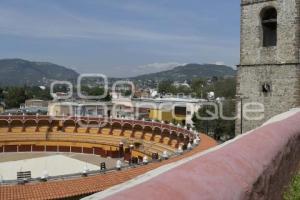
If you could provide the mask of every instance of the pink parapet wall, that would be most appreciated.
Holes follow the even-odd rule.
[[[251,132],[239,137],[234,140],[207,152],[196,155],[191,158],[181,162],[159,168],[140,177],[134,180],[105,191],[86,198],[86,199],[137,200],[159,199],[163,200],[168,199],[172,200],[181,199],[223,200],[266,199],[282,199],[282,194],[284,186],[286,186],[293,174],[299,168],[300,154],[300,112],[297,111],[285,119],[278,117],[279,121],[268,124]]]

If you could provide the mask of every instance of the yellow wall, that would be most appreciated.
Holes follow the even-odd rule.
[[[177,115],[173,117],[172,115],[172,111],[164,111],[157,109],[150,109],[150,111],[149,118],[153,120],[166,121],[172,122],[174,120],[178,122],[181,122],[186,119],[186,116],[182,115]]]
[[[3,106],[0,106],[0,113],[3,113],[4,111],[4,110]]]

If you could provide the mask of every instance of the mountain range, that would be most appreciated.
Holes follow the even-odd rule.
[[[21,59],[0,59],[0,86],[18,86],[25,85],[29,86],[36,85],[49,85],[52,81],[57,80],[63,81],[64,80],[71,81],[75,81],[79,74],[75,71],[62,66],[46,62],[34,62]]]
[[[62,81],[63,80],[75,82],[79,74],[75,71],[66,67],[46,62],[34,62],[21,59],[0,59],[0,86],[18,86],[25,85],[29,86],[36,85],[50,85],[52,81],[58,80]],[[172,69],[155,73],[147,74],[129,78],[127,79],[135,81],[140,80],[140,81],[151,80],[157,81],[166,80],[180,81],[189,80],[195,78],[203,78],[218,77],[235,76],[236,71],[230,67],[224,65],[204,64],[188,64],[183,66],[179,66]],[[113,78],[112,80],[117,80]]]
[[[178,66],[170,70],[163,71],[155,73],[147,74],[134,77],[130,78],[130,79],[137,80],[150,80],[159,81],[164,80],[181,81],[190,80],[194,78],[201,78],[222,77],[231,77],[235,76],[236,72],[237,71],[228,66],[223,65],[207,64],[188,64],[183,66]]]

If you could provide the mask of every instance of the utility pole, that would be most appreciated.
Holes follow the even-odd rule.
[[[240,101],[240,134],[243,134],[243,114],[244,116],[243,109],[244,104],[243,106],[244,101],[242,100],[247,99],[249,99],[249,97],[246,97],[242,94],[240,93],[236,95],[237,99],[241,100]]]

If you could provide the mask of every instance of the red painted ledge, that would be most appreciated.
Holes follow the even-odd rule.
[[[170,166],[164,166],[138,178],[138,179],[112,188],[106,191],[88,197],[85,199],[107,199],[116,200],[120,199],[125,200],[130,200],[141,199],[145,200],[152,199],[193,199],[216,200],[265,199],[282,199],[283,186],[287,184],[291,177],[293,172],[295,172],[300,160],[300,112],[296,112],[292,116],[264,126],[237,138],[204,154],[200,154],[183,163],[173,163],[174,167]]]

